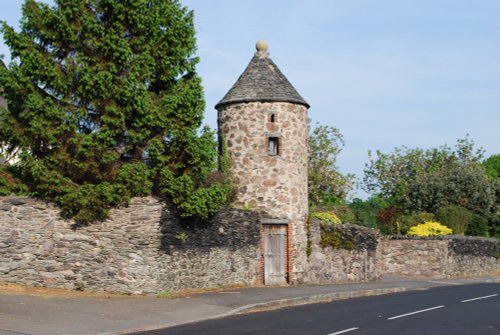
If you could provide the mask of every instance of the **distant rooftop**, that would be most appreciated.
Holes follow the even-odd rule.
[[[305,101],[282,73],[273,61],[269,58],[268,49],[268,44],[264,41],[259,41],[256,45],[257,51],[244,71],[222,100],[218,102],[215,108],[228,104],[246,102],[288,102],[301,104],[309,108],[309,104]]]

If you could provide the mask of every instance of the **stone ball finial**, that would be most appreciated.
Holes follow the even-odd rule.
[[[257,51],[266,52],[268,49],[268,42],[264,40],[260,40],[256,43],[256,47]]]
[[[265,56],[268,54],[268,45],[267,41],[263,40],[259,40],[256,44],[256,49],[258,54]]]

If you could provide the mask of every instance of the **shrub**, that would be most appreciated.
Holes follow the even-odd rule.
[[[322,248],[330,247],[334,249],[339,249],[352,250],[356,248],[356,246],[353,236],[349,237],[333,225],[328,227],[322,227],[321,231],[321,235],[320,246]]]
[[[452,229],[449,228],[435,221],[429,221],[410,228],[408,235],[419,236],[428,236],[445,235],[449,235],[453,233]]]
[[[431,213],[423,212],[419,212],[417,213],[407,214],[402,216],[400,220],[400,232],[402,235],[406,235],[411,227],[421,224],[428,221],[434,221],[434,215]]]
[[[337,215],[333,212],[316,212],[310,214],[310,217],[321,221],[326,223],[337,224],[342,224],[342,222]]]
[[[491,216],[488,223],[489,227],[489,235],[492,237],[499,238],[500,240],[500,213],[497,212],[496,214],[492,215],[492,218]]]
[[[477,214],[473,214],[466,231],[465,234],[469,236],[475,236],[488,237],[489,235],[488,229],[489,231],[488,219],[482,216]]]
[[[351,209],[345,204],[338,204],[334,206],[333,211],[338,217],[342,223],[355,223],[356,219],[355,215],[352,209]]]
[[[453,233],[463,235],[467,229],[469,223],[472,219],[472,213],[464,207],[453,205],[440,208],[437,214],[437,220],[453,230]]]

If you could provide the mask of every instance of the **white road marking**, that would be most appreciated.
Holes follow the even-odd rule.
[[[489,298],[493,297],[498,296],[498,294],[494,294],[492,295],[491,295],[475,298],[464,300],[460,301],[463,303],[477,300]]]
[[[441,306],[438,306],[426,309],[413,312],[405,314],[392,317],[391,317],[386,320],[391,320],[400,318],[412,315],[429,311],[446,307],[443,305],[439,305]]]
[[[327,334],[330,335],[334,335],[346,333],[352,331],[359,329],[360,328],[355,327],[353,328],[351,328],[340,331],[333,333]]]

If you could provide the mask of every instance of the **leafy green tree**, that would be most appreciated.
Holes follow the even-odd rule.
[[[500,237],[500,155],[496,154],[491,156],[483,162],[483,166],[484,166],[488,175],[494,180],[496,196],[495,212],[489,219],[488,226],[489,224],[489,234],[492,236]],[[482,224],[479,226],[484,228]]]
[[[496,197],[495,192],[495,186],[481,165],[482,150],[475,150],[473,142],[467,138],[458,141],[455,151],[446,146],[436,149],[423,150],[419,149],[396,148],[393,153],[385,154],[378,151],[375,159],[370,153],[370,160],[365,169],[364,185],[366,190],[386,198],[394,199],[395,203],[406,213],[424,212],[436,213],[440,208],[451,205],[461,206],[472,212],[488,217],[494,213]]]
[[[378,211],[383,208],[389,207],[391,204],[391,202],[381,197],[374,195],[367,199],[368,200],[363,200],[358,198],[354,198],[348,205],[355,215],[355,219],[354,223],[372,228],[377,228],[377,223],[376,216]]]
[[[464,235],[470,223],[473,218],[473,215],[470,211],[463,207],[454,205],[450,205],[439,209],[437,216],[438,221],[443,224],[452,229],[454,234]]]
[[[497,211],[493,216],[489,218],[488,223],[489,235],[493,237],[500,238],[500,212]]]
[[[476,214],[472,214],[471,220],[470,220],[464,235],[473,236],[489,237],[489,224],[488,219],[480,215]]]
[[[354,176],[350,174],[346,175],[340,174],[337,164],[337,158],[345,143],[342,135],[337,128],[318,124],[310,130],[308,141],[309,148],[308,173],[309,202],[312,207],[328,208],[340,204],[344,204],[348,193],[353,189]]]
[[[32,0],[26,0],[23,6],[23,16],[19,33],[4,22],[0,30],[11,51],[12,63],[0,68],[0,86],[8,103],[8,110],[0,113],[0,141],[8,144],[7,151],[20,150],[20,167],[23,178],[35,195],[58,203],[65,214],[84,224],[106,218],[108,208],[126,203],[132,197],[153,193],[171,199],[182,216],[207,216],[227,200],[227,181],[206,184],[207,178],[216,167],[217,147],[213,132],[206,128],[200,131],[204,108],[203,88],[195,69],[198,59],[195,55],[196,47],[193,13],[174,0],[56,0],[54,7]]]
[[[496,154],[498,155],[493,155],[491,156],[483,162],[483,166],[485,167],[487,174],[491,177],[495,179],[500,179],[500,154]]]

